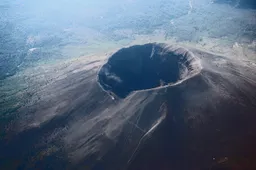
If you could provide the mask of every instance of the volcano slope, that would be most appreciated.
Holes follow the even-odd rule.
[[[7,127],[16,133],[6,132],[8,140],[0,140],[1,159],[0,167],[13,167],[23,169],[89,169],[97,170],[143,169],[172,169],[176,170],[205,169],[255,169],[256,141],[256,65],[252,62],[231,59],[227,57],[211,54],[197,49],[172,46],[165,44],[150,43],[121,49],[109,57],[108,61],[90,61],[87,69],[72,72],[65,77],[50,84],[36,93],[40,96],[40,100],[18,110],[19,119],[15,120]],[[18,147],[21,143],[23,147]]]

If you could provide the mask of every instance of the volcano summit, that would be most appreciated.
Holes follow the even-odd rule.
[[[137,45],[126,48],[121,49],[111,56],[106,64],[102,66],[101,70],[99,71],[98,78],[100,84],[106,91],[110,91],[122,98],[126,97],[129,94],[134,91],[146,90],[149,89],[160,88],[167,85],[172,85],[177,84],[199,73],[201,69],[201,65],[199,59],[196,57],[189,51],[183,48],[174,47],[163,44],[150,43],[143,45]]]

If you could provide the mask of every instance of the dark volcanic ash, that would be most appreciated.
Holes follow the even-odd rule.
[[[42,94],[40,100],[32,105],[27,105],[18,111],[20,119],[12,122],[11,126],[21,131],[16,137],[8,137],[8,143],[0,139],[0,157],[6,155],[0,162],[0,167],[6,167],[5,159],[11,162],[18,158],[22,164],[16,164],[17,167],[26,167],[46,169],[80,169],[84,167],[91,169],[130,169],[134,170],[139,169],[207,169],[225,167],[233,169],[240,167],[247,167],[252,169],[256,166],[255,161],[256,150],[254,146],[256,142],[256,64],[249,61],[232,60],[226,57],[220,56],[191,48],[187,49],[168,45],[151,43],[122,49],[113,54],[105,64],[99,62],[97,66],[102,65],[99,71],[94,62],[88,64],[88,69],[70,72],[67,76],[50,84],[38,93]],[[36,152],[29,152],[32,148]],[[17,147],[22,143],[23,147]]]

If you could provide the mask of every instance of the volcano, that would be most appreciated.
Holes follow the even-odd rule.
[[[8,143],[0,139],[0,168],[5,169],[12,167],[19,169],[71,169],[116,170],[126,169],[133,170],[141,170],[172,169],[176,170],[211,169],[255,169],[256,141],[256,64],[250,61],[238,60],[193,48],[159,43],[151,43],[142,45],[136,45],[120,49],[105,60],[97,60],[92,57],[82,68],[72,67],[68,68],[68,74],[43,88],[37,93],[41,97],[31,104],[24,106],[18,110],[20,117],[17,121],[9,125],[9,129],[20,132],[16,137],[8,136]],[[11,162],[18,162],[12,165]],[[16,147],[22,144],[22,147]]]

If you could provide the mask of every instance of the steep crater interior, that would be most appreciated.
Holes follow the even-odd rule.
[[[98,81],[103,89],[112,93],[121,98],[124,98],[132,92],[135,91],[150,89],[174,84],[186,79],[199,72],[201,67],[200,64],[199,59],[194,56],[191,52],[183,48],[177,48],[164,44],[150,43],[148,44],[140,45],[136,45],[126,48],[121,49],[115,53],[109,58],[107,63],[103,65],[98,74]]]

